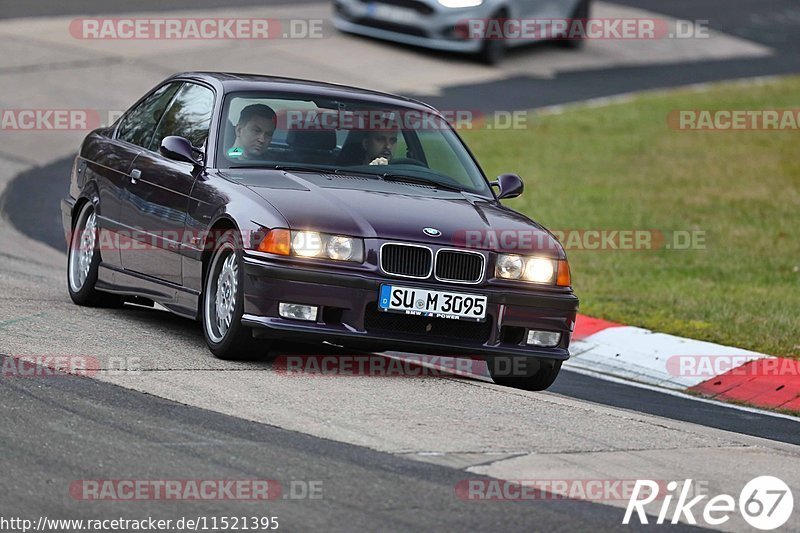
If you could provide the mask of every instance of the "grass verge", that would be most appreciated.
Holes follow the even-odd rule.
[[[551,229],[657,230],[670,237],[675,231],[697,231],[706,237],[704,248],[625,251],[568,249],[574,287],[581,300],[581,313],[645,328],[800,359],[800,130],[766,131],[678,131],[668,126],[668,116],[673,110],[800,109],[800,77],[790,77],[758,84],[722,83],[700,91],[689,89],[640,96],[631,101],[599,107],[577,106],[557,113],[531,113],[526,130],[476,130],[460,132],[491,177],[504,172],[518,172],[527,183],[524,196],[506,203]]]

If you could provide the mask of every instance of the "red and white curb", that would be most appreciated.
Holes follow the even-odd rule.
[[[571,359],[565,363],[564,368],[629,380],[657,387],[691,393],[721,401],[740,403],[763,408],[780,410],[800,414],[800,361],[773,357],[755,352],[671,335],[579,315],[570,348]]]

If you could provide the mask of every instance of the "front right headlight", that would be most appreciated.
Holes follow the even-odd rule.
[[[525,263],[523,258],[518,255],[503,254],[498,257],[496,271],[496,276],[505,279],[517,279],[521,278],[524,272]]]
[[[326,248],[326,251],[330,259],[346,261],[354,257],[354,254],[356,250],[356,240],[350,237],[340,236],[333,236],[329,238]]]
[[[535,256],[522,256],[515,254],[499,254],[496,263],[495,277],[502,279],[525,281],[527,282],[547,285],[568,286],[572,285],[568,261]]]

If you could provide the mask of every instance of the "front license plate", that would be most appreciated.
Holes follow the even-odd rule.
[[[379,302],[379,309],[383,311],[428,317],[481,322],[485,320],[487,307],[487,297],[479,295],[426,290],[424,289],[382,285],[380,289]]]
[[[369,3],[368,8],[368,15],[373,18],[398,23],[413,23],[418,19],[415,11],[409,9],[382,4]]]

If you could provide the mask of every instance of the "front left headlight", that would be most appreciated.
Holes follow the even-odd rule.
[[[571,286],[571,277],[567,261],[535,256],[522,256],[514,254],[499,254],[496,262],[495,277],[502,279],[525,281],[533,283],[548,285]]]
[[[329,234],[312,231],[292,231],[285,229],[273,229],[268,232],[259,244],[257,250],[259,251],[281,255],[291,255],[306,258],[317,258],[351,262],[363,262],[364,254],[364,244],[362,239],[353,237]]]
[[[353,257],[356,250],[356,240],[350,237],[338,236],[332,236],[328,241],[326,248],[326,251],[329,258],[336,260],[348,261]]]

